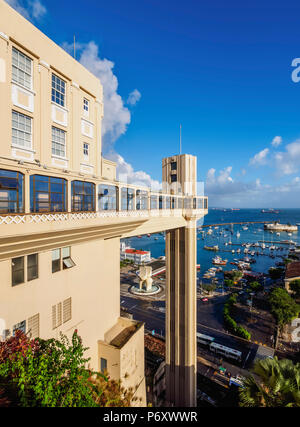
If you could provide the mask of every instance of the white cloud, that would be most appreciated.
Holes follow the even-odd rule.
[[[158,180],[153,180],[150,175],[149,175],[143,171],[134,171],[133,167],[128,163],[125,160],[122,156],[115,152],[111,151],[111,152],[107,153],[106,158],[113,161],[117,163],[117,176],[118,180],[125,183],[139,185],[148,187],[154,191],[159,191],[161,188],[161,184]]]
[[[47,10],[40,0],[5,0],[8,4],[27,19],[30,20],[38,20],[42,17],[47,13]]]
[[[141,93],[136,89],[130,93],[127,100],[127,104],[132,106],[136,105],[136,104],[141,98]]]
[[[275,163],[276,168],[279,175],[288,175],[299,172],[300,166],[300,140],[297,140],[285,146],[285,151],[279,152],[274,155]]]
[[[267,160],[267,157],[269,153],[269,149],[267,148],[265,148],[265,149],[256,154],[252,159],[251,157],[249,164],[251,165],[258,166],[266,164]]]
[[[274,147],[278,147],[282,142],[282,137],[280,136],[275,136],[272,141],[271,144]]]

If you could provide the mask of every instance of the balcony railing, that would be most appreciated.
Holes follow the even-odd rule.
[[[170,217],[179,217],[183,215],[188,211],[192,211],[195,214],[203,214],[203,210],[207,210],[207,197],[198,197],[190,199],[192,200],[182,208],[170,209],[148,209],[140,210],[142,209],[124,210],[106,210],[75,212],[50,212],[28,213],[0,213],[0,225],[4,225],[28,223],[37,223],[60,222],[75,220],[81,220],[101,218],[141,218]]]

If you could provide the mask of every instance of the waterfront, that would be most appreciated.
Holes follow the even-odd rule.
[[[243,209],[237,210],[209,209],[209,212],[204,219],[204,223],[197,226],[205,225],[240,222],[249,223],[249,225],[240,225],[236,224],[231,227],[230,225],[219,226],[215,229],[212,225],[212,234],[207,234],[209,227],[203,228],[203,239],[201,232],[197,232],[197,262],[202,267],[197,277],[202,278],[204,273],[213,266],[212,261],[216,254],[227,260],[226,266],[223,266],[223,271],[230,270],[237,267],[229,263],[250,255],[243,252],[245,247],[241,244],[249,243],[264,242],[268,246],[274,245],[283,247],[283,250],[275,250],[256,248],[251,246],[249,250],[265,254],[252,256],[256,262],[251,264],[251,268],[253,272],[258,272],[267,273],[270,267],[275,266],[277,262],[282,262],[282,256],[286,256],[290,245],[279,244],[280,241],[291,240],[300,245],[300,232],[292,232],[291,236],[286,232],[282,232],[278,235],[265,230],[263,224],[258,222],[262,222],[279,221],[283,224],[290,224],[294,225],[300,222],[300,209],[279,209],[277,213],[270,212],[266,213],[261,212],[261,209]],[[155,235],[132,238],[127,241],[133,248],[147,250],[151,251],[151,256],[155,258],[165,255],[165,243],[164,236],[160,234]],[[216,252],[204,250],[204,246],[214,246],[218,245],[220,250]],[[237,248],[241,249],[241,254],[236,253]],[[221,276],[217,273],[216,278]],[[235,253],[230,252],[235,249]],[[257,222],[252,224],[249,222]],[[240,236],[236,235],[240,232]],[[227,244],[231,241],[232,244]]]

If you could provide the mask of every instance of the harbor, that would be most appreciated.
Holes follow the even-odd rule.
[[[265,229],[264,225],[280,221],[281,224],[290,224],[297,227],[300,223],[300,209],[280,210],[279,213],[268,212],[268,221],[265,221],[266,214],[257,209],[223,210],[211,210],[205,219],[206,223],[197,225],[197,263],[200,267],[197,273],[198,283],[211,283],[212,279],[214,283],[221,285],[224,279],[224,272],[234,270],[244,271],[256,275],[267,274],[270,268],[282,265],[290,250],[300,244],[300,233],[287,231],[276,232]],[[157,258],[165,255],[165,234],[154,235],[131,239],[131,245],[138,249],[151,251],[152,257]],[[218,257],[227,263],[218,264]]]

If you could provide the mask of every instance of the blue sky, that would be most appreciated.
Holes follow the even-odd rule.
[[[198,159],[198,181],[206,181],[206,192],[211,206],[254,207],[300,207],[300,83],[292,82],[291,73],[296,68],[291,65],[294,58],[300,58],[300,4],[296,1],[252,1],[250,5],[240,1],[154,0],[88,0],[84,1],[30,0],[6,0],[55,42],[71,52],[74,33],[77,41],[76,57],[102,80],[106,96],[104,150],[107,156],[117,161],[121,177],[127,176],[128,180],[157,185],[161,178],[161,158],[179,152],[179,127],[182,122],[183,152],[196,155]]]

